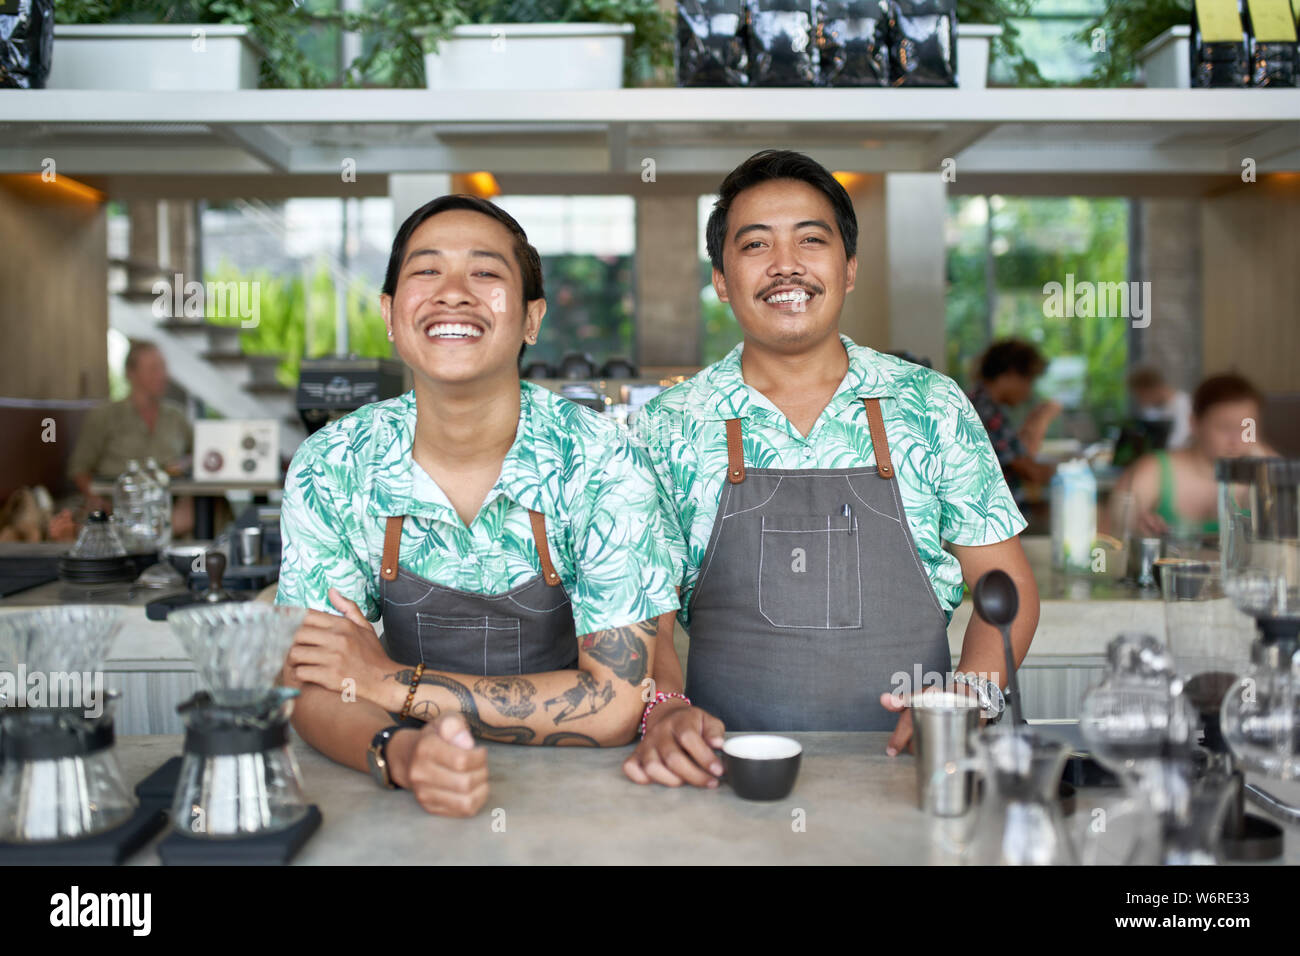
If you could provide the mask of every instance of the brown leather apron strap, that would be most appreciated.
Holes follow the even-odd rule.
[[[878,398],[863,398],[868,421],[870,435],[880,478],[887,479],[893,477],[893,471],[887,437],[884,425]]]
[[[548,585],[559,585],[560,577],[556,571],[552,562],[546,535],[545,516],[539,512],[530,509],[529,513],[535,544],[539,557],[544,579]]]
[[[734,484],[742,483],[745,478],[745,470],[742,437],[742,424],[741,419],[727,419],[726,424],[726,435],[728,455],[728,480]]]
[[[397,576],[401,535],[404,516],[389,516],[386,521],[385,535],[381,567],[381,578],[387,581],[394,581]]]

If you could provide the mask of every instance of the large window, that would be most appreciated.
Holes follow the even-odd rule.
[[[589,354],[598,369],[613,357],[635,359],[635,293],[634,288],[635,202],[630,196],[503,196],[496,201],[518,221],[541,256],[548,308],[536,346],[529,346],[525,362],[542,361],[554,365],[569,352]]]
[[[346,353],[369,357],[391,355],[377,300],[395,232],[390,199],[380,197],[342,201],[335,199],[294,199],[279,203],[240,200],[206,207],[201,222],[204,265],[207,280],[259,282],[260,323],[241,335],[241,346],[246,353],[284,356],[277,378],[285,385],[295,384],[301,358]],[[548,308],[538,343],[530,348],[525,359],[555,364],[570,351],[590,354],[598,368],[614,356],[635,359],[633,257],[635,237],[634,201],[630,197],[504,196],[495,201],[518,220],[541,256]],[[236,323],[238,318],[212,320]]]
[[[992,339],[1014,336],[1034,342],[1051,363],[1038,391],[1060,401],[1067,407],[1061,430],[1073,437],[1090,440],[1124,417],[1126,406],[1125,380],[1129,318],[1096,314],[1108,309],[1091,309],[1088,315],[1067,315],[1050,296],[1050,282],[1073,289],[1128,281],[1128,200],[1121,199],[1002,197],[994,195],[950,199],[947,233],[948,289],[946,327],[948,371],[965,387],[972,385],[973,362]]]

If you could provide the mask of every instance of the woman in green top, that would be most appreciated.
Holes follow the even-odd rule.
[[[1205,379],[1193,395],[1192,440],[1185,449],[1146,454],[1127,469],[1118,482],[1112,502],[1119,503],[1122,491],[1132,494],[1136,530],[1145,535],[1211,535],[1217,533],[1217,485],[1214,475],[1214,460],[1221,458],[1270,456],[1276,453],[1256,437],[1261,398],[1251,383],[1239,375],[1227,374]]]

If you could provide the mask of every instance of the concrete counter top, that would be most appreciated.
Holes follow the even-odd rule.
[[[337,765],[295,738],[293,744],[307,797],[321,808],[324,823],[294,862],[305,864],[719,864],[908,863],[925,862],[927,817],[915,808],[915,771],[911,758],[889,758],[883,753],[888,734],[796,734],[805,747],[796,789],[784,800],[768,803],[743,801],[725,783],[714,791],[634,785],[619,769],[631,748],[535,747],[487,743],[491,793],[483,809],[471,819],[447,819],[426,814],[407,791],[381,791],[368,775]],[[118,756],[132,785],[182,748],[180,736],[119,737]],[[150,847],[132,859],[132,863],[158,863],[156,852]],[[804,812],[805,832],[794,831],[795,809]]]
[[[915,769],[912,756],[886,757],[884,733],[793,733],[805,746],[799,777],[789,798],[769,803],[744,801],[725,782],[716,790],[633,785],[619,767],[631,749],[547,748],[487,743],[491,791],[485,807],[472,819],[447,819],[426,814],[407,791],[380,791],[368,775],[336,765],[296,739],[293,744],[308,799],[320,807],[324,823],[294,862],[331,865],[601,864],[654,865],[871,864],[953,864],[961,860],[942,837],[954,824],[932,819],[915,807]],[[180,736],[119,737],[117,753],[132,786],[181,748]],[[1286,863],[1300,863],[1300,833],[1288,832]],[[157,852],[151,845],[131,859],[132,864],[158,864]],[[1114,798],[1115,791],[1086,791],[1095,803]],[[1088,817],[1077,812],[1071,821],[1086,825]]]

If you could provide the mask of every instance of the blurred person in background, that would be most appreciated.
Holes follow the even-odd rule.
[[[1168,422],[1170,429],[1165,445],[1166,449],[1175,450],[1187,447],[1192,438],[1192,398],[1186,391],[1175,388],[1167,382],[1163,374],[1154,366],[1143,366],[1133,370],[1128,379],[1128,384],[1137,408],[1138,418],[1144,421]]]
[[[1248,380],[1234,373],[1210,377],[1200,384],[1191,399],[1191,436],[1187,448],[1157,451],[1139,458],[1122,474],[1116,486],[1115,500],[1121,500],[1125,494],[1131,496],[1135,528],[1145,535],[1207,535],[1217,533],[1217,486],[1213,463],[1220,458],[1276,456],[1276,451],[1255,437],[1261,406],[1260,394]]]
[[[1009,410],[1032,399],[1034,383],[1045,372],[1047,361],[1033,344],[1019,339],[1007,339],[993,343],[976,362],[978,383],[970,393],[970,399],[988,433],[1008,485],[1018,505],[1025,504],[1024,483],[1047,484],[1055,471],[1054,465],[1037,462],[1035,457],[1040,450],[1048,427],[1061,412],[1063,406],[1054,401],[1042,403],[1030,411],[1018,430],[1010,422]]]
[[[181,407],[165,398],[169,380],[166,361],[155,343],[133,339],[125,359],[125,374],[131,390],[127,398],[98,407],[87,416],[68,465],[68,473],[85,499],[88,510],[111,510],[111,503],[91,492],[91,485],[96,478],[116,479],[133,459],[143,464],[151,456],[172,475],[180,474],[187,466],[193,440],[192,427]],[[193,498],[177,497],[173,517],[173,536],[180,538],[193,530]]]

